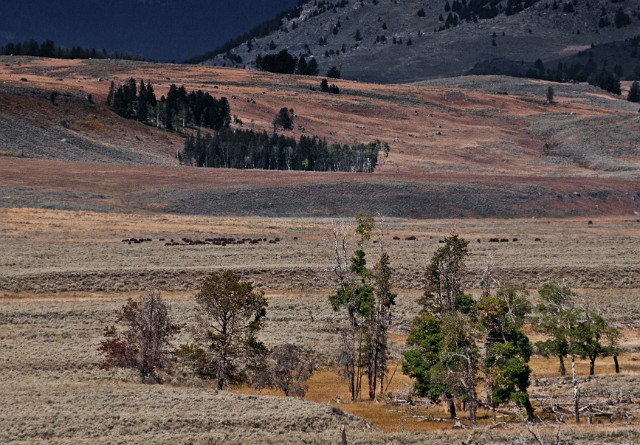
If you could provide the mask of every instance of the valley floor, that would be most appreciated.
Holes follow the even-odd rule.
[[[398,299],[392,330],[394,364],[399,362],[409,324],[418,309],[423,268],[443,237],[454,231],[470,240],[469,287],[475,288],[481,268],[489,261],[504,278],[527,284],[534,299],[536,286],[547,280],[567,279],[587,302],[601,310],[614,325],[623,328],[622,374],[614,375],[609,359],[598,360],[595,378],[587,382],[585,361],[578,364],[584,403],[615,404],[614,410],[622,414],[611,423],[574,426],[569,419],[562,425],[546,419],[542,424],[526,427],[517,421],[494,427],[490,414],[485,412],[477,429],[455,430],[450,422],[431,422],[424,419],[446,417],[442,408],[364,402],[350,403],[346,386],[332,365],[340,315],[332,311],[327,299],[333,288],[331,234],[332,220],[325,218],[287,218],[184,216],[169,214],[121,214],[22,208],[5,210],[0,215],[0,241],[4,249],[0,262],[0,355],[5,358],[0,366],[0,441],[4,443],[185,443],[338,443],[341,425],[345,425],[350,443],[440,443],[454,439],[482,443],[535,443],[534,433],[549,441],[558,434],[577,443],[636,443],[639,439],[640,355],[637,253],[640,249],[640,233],[637,220],[623,217],[559,219],[498,219],[416,220],[389,218],[385,219],[385,245],[396,271]],[[307,402],[243,388],[219,392],[181,372],[164,385],[141,385],[132,373],[100,370],[98,349],[104,327],[114,321],[115,313],[128,297],[136,297],[151,287],[161,288],[180,324],[186,326],[194,319],[193,295],[200,279],[208,272],[225,268],[240,271],[268,293],[268,320],[262,336],[269,347],[287,341],[315,349],[324,363],[310,382]],[[556,376],[555,363],[537,357],[532,363],[535,376],[534,401],[542,407],[551,399],[562,401],[571,395],[571,383]],[[186,244],[181,238],[202,239],[217,237],[276,239],[280,242],[221,246]],[[390,399],[405,400],[412,383],[397,370],[389,387]],[[140,243],[122,242],[131,238],[153,240]],[[332,223],[352,225],[351,219],[338,219]],[[503,242],[489,242],[493,237],[509,239]],[[172,239],[181,245],[165,245]]]

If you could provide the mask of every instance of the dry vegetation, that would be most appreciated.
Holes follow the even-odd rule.
[[[554,109],[544,104],[545,84],[501,79],[495,86],[480,79],[451,80],[449,85],[371,85],[340,81],[341,96],[329,97],[308,90],[318,79],[276,76],[242,71],[111,61],[46,61],[28,58],[0,58],[0,153],[0,262],[0,443],[301,443],[338,443],[340,425],[346,425],[351,443],[534,442],[534,433],[548,440],[571,437],[578,443],[638,443],[639,307],[640,285],[638,199],[638,156],[628,145],[637,129],[616,128],[625,138],[603,148],[599,142],[582,139],[557,147],[553,157],[541,154],[545,141],[571,139],[553,127],[558,119],[578,133],[594,121],[637,118],[624,103],[589,95],[578,86],[559,87]],[[454,230],[471,241],[468,287],[477,288],[481,268],[490,261],[501,278],[536,287],[546,281],[565,279],[617,326],[624,328],[622,375],[614,376],[607,359],[597,362],[597,379],[583,384],[584,397],[633,415],[601,425],[558,425],[549,419],[529,431],[519,423],[494,427],[485,415],[478,430],[452,430],[452,423],[426,421],[443,415],[442,408],[348,401],[346,386],[332,367],[338,317],[326,301],[333,287],[329,216],[350,216],[362,209],[387,216],[385,245],[395,270],[398,301],[392,330],[394,367],[400,357],[409,324],[416,311],[424,266],[443,238]],[[134,374],[98,370],[101,333],[127,298],[151,288],[161,288],[181,325],[192,323],[194,290],[206,272],[228,268],[241,272],[268,293],[268,323],[261,335],[269,347],[289,341],[315,349],[324,365],[311,381],[306,401],[257,394],[246,387],[218,393],[186,373],[175,375],[169,385],[141,386]],[[251,128],[268,129],[274,112],[285,104],[296,109],[307,133],[346,143],[380,138],[392,144],[392,154],[372,175],[190,169],[174,166],[173,153],[182,146],[180,137],[118,118],[102,106],[110,80],[124,80],[131,76],[152,80],[159,93],[172,82],[230,97],[232,109]],[[538,381],[533,389],[538,404],[569,395],[570,385],[554,376],[554,363],[536,358],[532,364]],[[204,239],[214,237],[281,239],[279,244],[185,245],[181,238]],[[407,396],[411,383],[397,371],[387,390],[393,398]],[[593,162],[577,163],[575,147],[585,143]],[[50,103],[50,92],[59,92],[57,107]],[[152,238],[144,243],[121,242],[130,238]],[[472,219],[473,215],[516,218]],[[59,125],[60,119],[69,119],[70,129]],[[91,94],[97,105],[89,105],[85,95]],[[457,218],[424,220],[411,217]]]
[[[469,271],[476,274],[486,261],[492,261],[505,275],[532,284],[563,276],[579,284],[581,295],[624,329],[622,375],[615,376],[609,358],[596,362],[597,379],[586,383],[587,362],[578,362],[584,400],[619,413],[613,421],[574,428],[568,415],[565,424],[557,424],[545,414],[545,422],[529,431],[518,422],[493,428],[490,413],[483,413],[477,430],[454,430],[451,422],[433,422],[426,419],[446,417],[443,407],[369,402],[350,403],[347,386],[332,366],[340,316],[332,311],[326,297],[331,290],[330,220],[319,218],[220,218],[196,216],[112,214],[12,208],[0,215],[1,237],[4,252],[0,266],[0,351],[5,358],[0,366],[0,441],[30,443],[53,440],[62,443],[248,443],[337,443],[344,423],[352,443],[440,443],[445,440],[488,442],[533,443],[533,433],[552,441],[556,434],[580,442],[632,443],[637,440],[637,389],[639,372],[637,254],[640,239],[635,220],[604,218],[589,224],[584,220],[462,220],[428,221],[388,219],[386,244],[399,278],[399,296],[392,329],[392,370],[398,364],[409,324],[417,309],[421,270],[441,238],[454,229],[473,240]],[[198,281],[207,271],[230,267],[243,272],[268,291],[269,304],[267,325],[261,336],[268,346],[291,342],[315,349],[323,367],[312,378],[305,402],[279,397],[273,392],[238,388],[232,392],[218,392],[184,372],[176,374],[167,385],[139,385],[136,373],[103,371],[98,368],[103,326],[114,321],[115,313],[129,296],[138,296],[143,288],[161,287],[179,324],[185,326],[193,321],[195,306],[192,296]],[[571,395],[571,383],[556,377],[555,362],[537,358],[532,363],[535,375],[534,400],[540,408],[551,400],[561,403]],[[212,246],[166,246],[157,239],[204,238],[211,236],[282,238],[279,244]],[[397,370],[387,390],[391,398],[405,398],[412,383]],[[518,237],[518,242],[488,243],[493,236]],[[122,238],[153,238],[142,244],[122,243]],[[419,239],[412,242],[404,239],[412,234]]]

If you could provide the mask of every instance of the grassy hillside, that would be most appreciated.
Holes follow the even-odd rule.
[[[1,61],[0,153],[1,182],[6,192],[2,197],[2,205],[128,211],[139,209],[194,214],[294,216],[317,215],[351,215],[360,209],[401,217],[629,214],[638,211],[637,180],[640,172],[638,112],[635,105],[588,85],[557,84],[555,104],[548,104],[544,98],[549,82],[495,77],[463,77],[422,84],[388,86],[339,80],[341,95],[329,95],[310,88],[319,85],[319,78],[275,75],[242,70],[118,61],[65,61],[4,57]],[[159,97],[174,83],[229,98],[232,114],[239,116],[244,128],[272,132],[271,120],[282,106],[295,109],[295,129],[283,133],[289,136],[316,135],[331,143],[350,144],[378,139],[389,144],[392,150],[373,174],[208,170],[177,166],[176,152],[182,149],[183,136],[120,118],[104,105],[110,81],[122,82],[131,77],[151,81]],[[55,106],[50,99],[57,92]]]

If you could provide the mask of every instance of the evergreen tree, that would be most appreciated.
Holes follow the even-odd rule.
[[[554,90],[552,86],[550,86],[547,88],[547,92],[546,96],[548,103],[553,103],[554,101]]]
[[[231,383],[250,381],[253,373],[261,370],[267,352],[266,348],[257,338],[257,334],[263,327],[268,305],[263,292],[255,290],[250,282],[241,280],[240,276],[231,271],[212,273],[203,283],[195,299],[202,315],[200,322],[201,330],[196,343],[183,345],[178,352],[187,359],[201,376],[214,379],[219,390]]]
[[[109,90],[106,101],[107,106],[112,107],[113,109],[114,105],[115,85],[114,81],[111,81]]]
[[[281,128],[285,130],[293,130],[293,121],[294,119],[293,114],[287,107],[282,107],[276,116],[273,121],[274,131],[278,128]]]
[[[311,76],[317,76],[319,73],[319,67],[315,57],[312,57],[309,61],[307,65],[307,74]]]
[[[330,67],[326,74],[326,75],[328,78],[339,79],[341,78],[341,73],[340,69],[336,66],[335,65],[331,67]]]
[[[631,85],[628,93],[627,100],[630,102],[640,102],[640,85],[638,81],[634,81]]]

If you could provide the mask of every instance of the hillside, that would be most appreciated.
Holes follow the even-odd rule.
[[[333,65],[340,67],[344,78],[386,83],[408,82],[439,77],[450,77],[466,73],[478,63],[496,58],[532,62],[539,58],[546,62],[577,53],[594,45],[627,39],[640,33],[639,0],[629,0],[613,3],[607,0],[562,2],[548,0],[472,2],[433,0],[352,0],[348,1],[317,1],[305,3],[299,18],[283,21],[281,29],[263,38],[251,40],[206,62],[218,66],[249,66],[258,54],[275,53],[285,49],[292,54],[316,57],[322,74]],[[612,51],[608,61],[611,67],[620,61]],[[243,63],[232,60],[239,56]],[[640,65],[640,60],[635,59],[635,65]],[[626,73],[633,74],[633,67]]]
[[[330,95],[311,89],[320,79],[306,76],[286,76],[218,68],[101,60],[73,61],[4,57],[0,59],[0,154],[0,184],[4,192],[0,204],[4,207],[46,207],[108,211],[165,211],[190,214],[293,216],[351,215],[361,209],[399,217],[502,216],[631,214],[638,209],[638,177],[640,173],[638,106],[588,85],[556,84],[556,102],[548,105],[544,98],[549,82],[495,77],[462,77],[423,84],[388,86],[338,80],[341,95]],[[229,98],[232,114],[238,116],[246,128],[271,132],[273,117],[283,105],[296,110],[295,129],[283,133],[291,136],[316,135],[332,142],[348,144],[379,139],[390,144],[391,153],[372,174],[204,169],[177,166],[176,153],[182,149],[182,136],[121,118],[104,105],[110,81],[123,82],[130,77],[151,81],[158,95],[165,94],[171,83]],[[56,105],[51,103],[51,93],[56,93]]]

